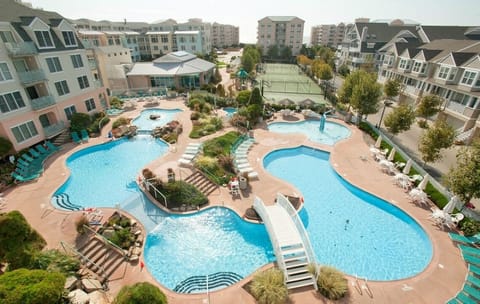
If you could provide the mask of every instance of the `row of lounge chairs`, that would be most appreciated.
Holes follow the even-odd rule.
[[[74,143],[80,144],[83,142],[88,142],[89,138],[88,132],[84,129],[80,131],[80,137],[79,135],[76,131],[72,132],[71,133],[71,137]]]
[[[234,158],[234,162],[235,168],[239,174],[243,175],[246,174],[250,178],[258,178],[258,172],[254,171],[250,164],[248,160],[248,152],[255,141],[252,137],[246,137],[241,144],[237,146],[233,153]]]
[[[203,143],[189,143],[184,153],[178,161],[179,165],[187,165],[185,166],[191,165],[193,160],[197,156],[200,151],[202,144]]]
[[[39,144],[34,147],[30,148],[27,153],[22,154],[17,160],[16,167],[14,171],[11,175],[15,180],[17,182],[25,182],[37,179],[43,172],[43,164],[46,159],[50,156],[56,152],[60,150],[60,148],[54,145],[50,141],[46,141],[45,146]]]
[[[469,304],[480,303],[480,238],[474,237],[467,237],[454,233],[449,233],[450,238],[455,242],[458,243],[458,247],[461,251],[463,257],[468,266],[468,272],[462,290],[458,292],[456,296],[448,301],[447,304],[456,304],[460,303]]]

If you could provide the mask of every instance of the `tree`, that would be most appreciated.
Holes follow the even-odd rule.
[[[11,150],[12,149],[13,145],[7,138],[1,137],[0,138],[0,160],[4,158]]]
[[[350,74],[350,70],[346,64],[341,65],[338,69],[338,73],[344,77],[348,76]]]
[[[393,98],[399,95],[402,85],[397,79],[388,79],[384,86],[384,93],[386,97],[386,99],[390,101],[394,99]]]
[[[291,47],[287,46],[285,46],[280,49],[280,58],[285,59],[291,59],[292,57],[292,51]]]
[[[222,77],[220,73],[219,68],[216,68],[215,71],[213,78],[213,83],[216,84],[220,83],[222,79]]]
[[[124,286],[119,292],[114,301],[114,304],[142,304],[146,303],[153,304],[166,304],[167,300],[165,294],[158,288],[151,284],[146,282],[138,283],[131,286]]]
[[[310,65],[312,64],[312,60],[306,56],[304,55],[298,55],[297,58],[297,64],[305,66]]]
[[[258,273],[254,276],[250,286],[250,291],[259,304],[278,304],[285,303],[288,297],[288,291],[284,283],[283,277],[283,273],[278,269],[272,268],[262,272]]]
[[[462,148],[457,155],[456,160],[456,166],[451,168],[444,178],[446,186],[465,203],[469,202],[475,198],[480,198],[480,140],[473,142],[471,146]]]
[[[424,119],[424,123],[427,124],[427,119],[432,116],[436,114],[440,111],[440,106],[443,102],[443,100],[440,96],[431,94],[421,98],[420,102],[417,107],[416,111],[417,115],[423,117]]]
[[[241,62],[244,69],[249,73],[253,70],[256,64],[260,62],[261,58],[261,51],[256,46],[250,45],[248,45],[244,47],[243,53],[241,58]]]
[[[241,105],[247,105],[247,104],[250,99],[251,91],[247,90],[244,90],[239,92],[236,98],[236,101]]]
[[[218,84],[217,87],[216,91],[219,96],[221,97],[225,97],[226,95],[224,87],[222,84]]]
[[[445,149],[450,147],[453,145],[455,137],[455,132],[453,128],[443,119],[437,119],[432,127],[426,130],[422,136],[421,136],[418,148],[422,156],[422,160],[424,161],[424,164],[437,161],[442,158],[441,152],[440,154],[441,149]]]
[[[84,113],[73,113],[71,119],[70,123],[70,127],[72,132],[74,131],[79,132],[82,130],[86,129],[90,126],[91,122],[91,118],[88,114]]]
[[[324,63],[319,65],[316,71],[316,76],[320,79],[321,79],[324,84],[324,97],[326,98],[328,87],[328,81],[333,78],[333,74],[332,69],[330,66],[330,65]]]
[[[250,100],[250,102],[248,103],[253,104],[262,105],[263,103],[263,99],[261,95],[260,90],[260,89],[256,87],[252,90]]]
[[[64,289],[65,282],[65,278],[61,273],[55,272],[50,272],[43,270],[37,270],[20,269],[8,272],[7,272],[0,276],[0,302],[6,304],[15,304],[19,303],[26,304],[34,304],[59,303]]]
[[[31,227],[21,213],[17,211],[12,211],[8,213],[0,214],[0,260],[9,263],[9,269],[28,268],[32,265],[36,253],[44,247],[46,243],[44,239],[33,229]]]
[[[394,136],[401,132],[409,130],[411,126],[415,120],[415,112],[411,106],[407,105],[401,105],[393,110],[393,111],[386,115],[384,123],[388,131]]]
[[[270,46],[267,51],[267,56],[272,59],[274,59],[278,58],[279,54],[279,49],[278,45],[275,44]]]
[[[244,70],[248,72],[252,71],[255,65],[255,63],[253,58],[249,53],[242,55],[242,60],[241,60]]]

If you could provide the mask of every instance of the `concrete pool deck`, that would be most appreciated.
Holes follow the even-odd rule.
[[[433,255],[431,262],[423,272],[416,276],[408,279],[384,282],[367,281],[371,296],[362,287],[363,281],[356,283],[355,277],[349,277],[349,297],[338,303],[443,303],[455,295],[462,288],[467,269],[458,249],[449,238],[447,232],[438,227],[429,217],[431,211],[411,203],[405,192],[394,184],[392,177],[382,173],[379,166],[370,156],[369,145],[373,143],[372,139],[354,126],[350,125],[351,137],[338,143],[334,147],[311,142],[302,134],[280,134],[268,132],[265,124],[257,127],[253,132],[256,141],[248,155],[248,159],[253,168],[259,173],[259,178],[250,181],[249,188],[233,199],[227,188],[221,187],[209,196],[211,205],[223,205],[231,208],[243,216],[245,210],[252,205],[254,195],[258,196],[267,204],[272,204],[277,192],[302,195],[299,190],[281,180],[270,175],[263,169],[262,160],[267,153],[275,149],[307,145],[330,152],[330,161],[332,165],[343,178],[360,188],[376,195],[404,210],[422,226],[432,241]],[[7,190],[4,194],[8,206],[1,211],[19,210],[33,227],[46,239],[48,248],[61,248],[60,241],[75,244],[76,234],[74,221],[82,212],[69,212],[52,209],[49,199],[68,177],[68,170],[65,163],[67,157],[73,153],[88,146],[108,141],[106,135],[111,125],[105,128],[101,137],[93,138],[86,144],[77,145],[72,143],[64,145],[62,150],[47,160],[44,173],[37,181],[18,185]],[[255,303],[254,299],[242,287],[250,278],[227,288],[207,294],[197,294],[191,295],[177,294],[164,288],[151,276],[146,268],[142,270],[137,264],[122,266],[113,274],[109,285],[111,294],[116,294],[121,287],[137,282],[148,281],[161,287],[168,299],[168,303],[207,303],[207,297],[211,303]],[[192,128],[189,111],[184,111],[176,117],[183,125],[183,131],[177,143],[162,157],[155,160],[146,166],[160,176],[166,175],[167,168],[174,168],[178,178],[187,176],[189,168],[179,168],[177,162],[189,142],[200,142],[219,135],[218,133],[196,140],[189,139],[188,135]],[[290,298],[293,303],[328,303],[328,301],[311,290],[299,290],[291,293]],[[178,108],[187,110],[181,98],[176,100],[161,100],[159,107],[169,109]],[[303,119],[303,115],[297,113],[284,119],[278,113],[274,121],[297,121]],[[135,118],[143,108],[140,102],[136,109],[120,115]],[[230,126],[221,132],[233,130]],[[341,120],[332,120],[345,125]],[[107,192],[109,185],[104,185]]]

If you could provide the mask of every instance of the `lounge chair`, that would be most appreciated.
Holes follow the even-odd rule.
[[[186,153],[182,155],[181,158],[189,160],[193,160],[196,156],[196,154],[190,154]]]
[[[50,155],[53,151],[50,151],[46,149],[45,148],[43,145],[39,144],[35,146],[35,149],[41,154],[45,157]]]
[[[480,277],[480,267],[476,266],[472,264],[470,264],[469,267],[469,272],[470,272]]]
[[[15,172],[12,172],[11,175],[15,180],[15,181],[20,182],[24,182],[31,181],[38,178],[41,175],[39,174],[34,174],[27,176],[23,176]]]
[[[475,237],[468,237],[455,233],[449,233],[449,237],[453,240],[452,241],[459,243],[463,243],[469,245],[480,245],[480,239],[479,239]]]
[[[480,278],[476,277],[472,275],[468,275],[467,277],[467,281],[466,282],[473,286],[477,288],[480,288]]]
[[[71,137],[73,141],[74,142],[78,144],[82,144],[80,143],[82,142],[77,132],[75,131],[73,132],[71,132]]]
[[[464,259],[467,263],[472,264],[476,266],[480,266],[480,258],[475,256],[473,256],[467,253],[462,251],[462,255]]]
[[[46,141],[46,145],[49,150],[50,152],[50,150],[53,151],[58,151],[62,148],[56,146],[49,141]]]
[[[181,157],[178,161],[178,162],[180,165],[184,165],[186,166],[191,165],[191,160],[186,159],[182,158]]]
[[[445,303],[450,304],[456,304],[460,303],[467,304],[476,304],[478,303],[474,300],[470,298],[461,291],[456,295],[456,297],[451,299],[447,302]]]
[[[480,291],[473,287],[467,284],[465,284],[462,291],[470,297],[476,299],[477,303],[480,301]]]
[[[26,161],[30,163],[30,164],[35,162],[35,160],[31,157],[25,153],[23,154],[22,154],[21,158],[22,158]]]
[[[258,178],[258,172],[254,171],[250,172],[249,172],[247,176],[249,177],[247,178],[254,179]]]
[[[79,132],[81,132],[81,140],[85,142],[88,142],[89,138],[88,132],[84,129],[83,129]]]
[[[470,255],[479,257],[480,259],[480,248],[476,248],[460,244],[458,246],[462,252],[466,253]]]
[[[37,159],[42,157],[42,156],[38,151],[33,148],[30,148],[28,152],[35,158],[37,158]]]

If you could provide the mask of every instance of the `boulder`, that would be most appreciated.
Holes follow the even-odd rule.
[[[97,290],[101,290],[103,288],[101,283],[100,282],[100,281],[93,279],[82,279],[82,285],[84,290],[89,293]]]
[[[77,278],[73,276],[71,276],[67,278],[65,283],[64,288],[70,291],[77,288]]]
[[[106,228],[102,234],[105,238],[110,239],[113,235],[115,233],[114,229],[110,228],[107,228],[107,230]]]
[[[110,303],[108,299],[108,298],[104,292],[98,290],[88,294],[90,300],[89,304],[108,304]]]
[[[90,299],[87,293],[80,289],[78,289],[71,291],[68,295],[68,297],[70,301],[71,304],[88,304]]]

